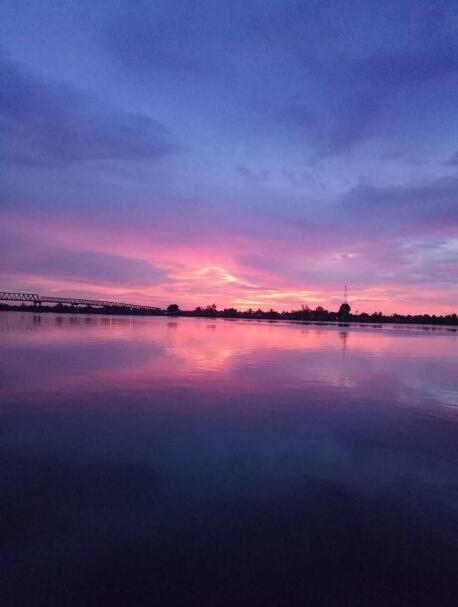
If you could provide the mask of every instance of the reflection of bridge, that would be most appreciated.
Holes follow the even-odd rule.
[[[48,296],[27,293],[5,292],[0,292],[0,301],[29,302],[36,306],[40,306],[44,303],[67,304],[74,306],[110,307],[134,310],[139,310],[158,311],[157,307],[148,306],[118,302],[99,300],[62,297]]]

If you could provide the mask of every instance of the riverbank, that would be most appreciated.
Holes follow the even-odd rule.
[[[456,314],[444,316],[426,315],[397,315],[385,316],[380,313],[368,314],[351,314],[344,318],[335,313],[324,310],[319,312],[306,310],[279,313],[275,311],[266,312],[259,310],[255,312],[240,311],[233,309],[217,310],[213,308],[190,311],[180,311],[171,313],[163,309],[147,310],[116,307],[67,306],[61,305],[50,306],[16,305],[0,304],[0,311],[26,312],[36,314],[47,313],[77,315],[144,316],[162,316],[170,318],[184,317],[233,320],[237,319],[299,322],[309,324],[348,326],[352,324],[362,324],[377,327],[388,324],[393,325],[422,325],[426,327],[443,327],[458,331],[458,318]]]

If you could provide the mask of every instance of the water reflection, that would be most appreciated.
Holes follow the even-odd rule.
[[[2,579],[0,605],[152,605],[453,605],[457,559],[457,467],[458,351],[456,334],[400,327],[328,326],[194,319],[62,316],[0,313],[0,453],[4,473],[1,482]]]
[[[4,371],[9,370],[0,388],[3,399],[41,399],[44,393],[50,398],[59,395],[101,391],[115,388],[135,392],[177,385],[203,392],[217,391],[280,394],[300,391],[303,395],[314,389],[354,388],[353,398],[372,401],[381,397],[395,405],[410,399],[412,406],[444,407],[458,405],[456,383],[457,339],[443,332],[433,338],[419,331],[383,328],[381,332],[365,327],[342,331],[341,327],[320,328],[288,324],[219,321],[208,324],[207,319],[183,319],[171,322],[160,318],[146,319],[106,317],[17,315],[4,313],[0,323],[4,356]],[[28,382],[18,382],[16,377],[27,370]],[[339,399],[344,394],[337,394],[333,397]]]

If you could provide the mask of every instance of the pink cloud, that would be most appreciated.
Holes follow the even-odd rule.
[[[350,283],[350,302],[354,310],[411,313],[424,312],[442,314],[453,312],[456,299],[456,285],[443,280],[424,289],[424,280],[415,281],[414,270],[419,262],[412,258],[415,247],[392,241],[393,250],[386,242],[366,242],[345,248],[328,237],[321,243],[318,235],[303,230],[303,241],[301,246],[296,239],[275,241],[273,237],[251,237],[220,225],[202,235],[191,233],[180,242],[174,238],[167,242],[167,235],[182,231],[183,226],[168,225],[164,218],[159,219],[157,224],[139,229],[132,225],[105,226],[99,221],[80,219],[62,213],[46,220],[17,213],[1,213],[0,224],[9,235],[22,239],[29,246],[15,247],[9,260],[7,252],[2,263],[2,284],[5,289],[92,296],[165,306],[172,302],[186,308],[215,303],[220,307],[292,309],[307,303],[311,308],[320,305],[335,310],[342,301],[343,283]],[[426,253],[422,266],[425,270],[440,262],[446,269],[454,265],[453,259],[433,261],[440,244]],[[50,247],[59,258],[58,270],[51,271],[49,260]],[[79,268],[78,259],[87,266],[84,275]],[[76,265],[74,270],[71,261],[74,257]]]

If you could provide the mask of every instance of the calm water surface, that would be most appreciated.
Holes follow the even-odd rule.
[[[456,605],[458,554],[458,333],[420,328],[329,327],[247,321],[79,316],[0,312],[0,606],[236,606],[433,606]]]

